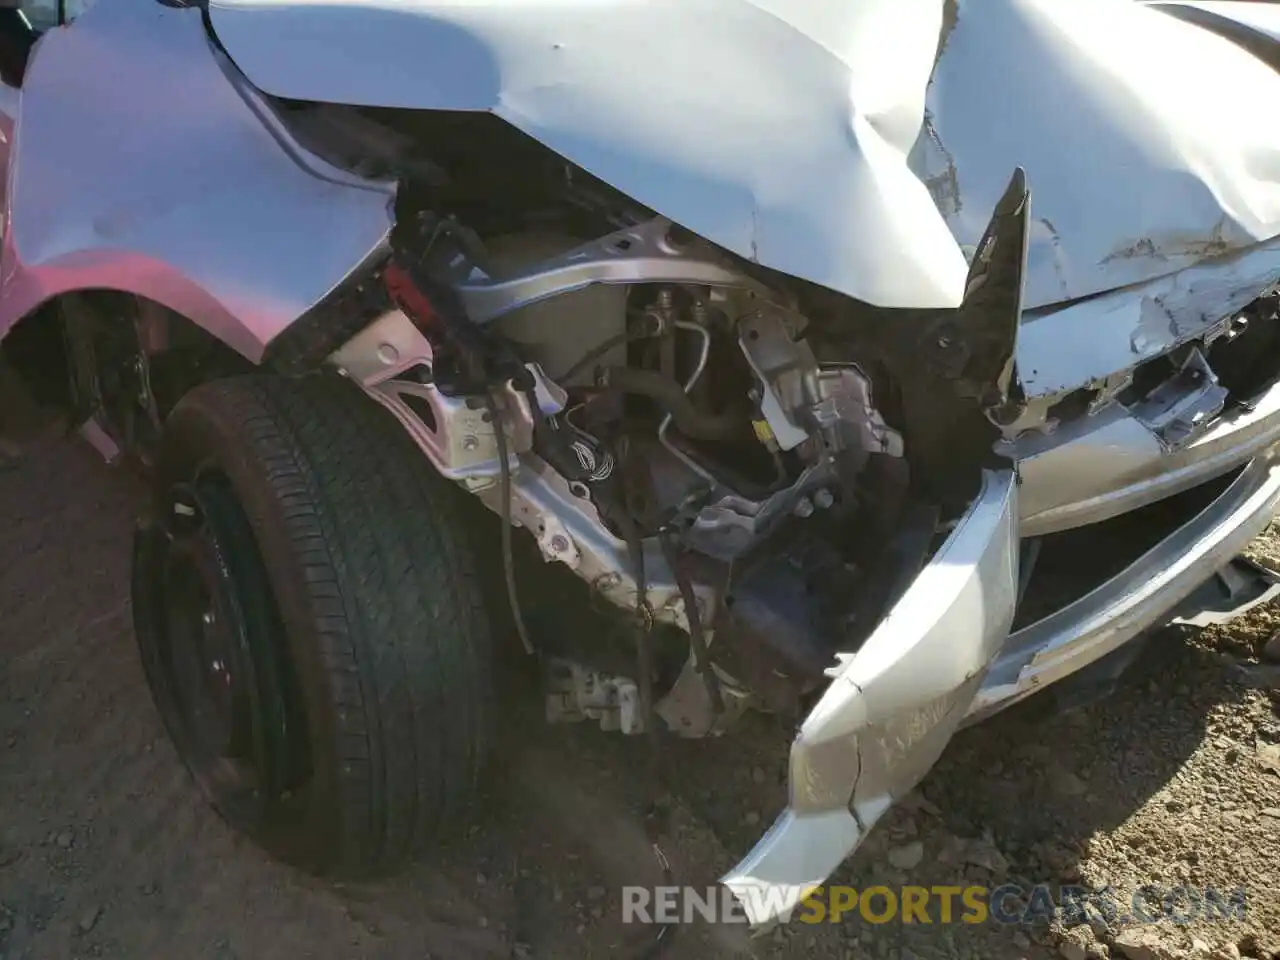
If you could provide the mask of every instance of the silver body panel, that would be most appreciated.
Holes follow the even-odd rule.
[[[805,720],[791,748],[789,806],[751,852],[721,881],[735,891],[753,924],[766,922],[795,906],[811,887],[822,883],[893,804],[919,782],[936,761],[966,713],[985,672],[1007,637],[1017,599],[1017,482],[1012,472],[986,474],[977,500],[921,574],[861,648],[834,669],[831,685]]]
[[[256,85],[279,96],[405,108],[491,111],[628,195],[744,257],[881,306],[945,307],[959,304],[967,252],[976,242],[1015,165],[1026,167],[1035,203],[1025,302],[1028,309],[1137,283],[1280,233],[1280,143],[1256,114],[1256,104],[1280,101],[1280,76],[1230,41],[1131,0],[862,0],[687,0],[679,3],[399,0],[210,0],[211,21],[233,59]]]
[[[1168,611],[1229,561],[1270,524],[1280,504],[1280,470],[1276,457],[1276,438],[1215,501],[1120,573],[1070,605],[1010,636],[967,710],[970,723],[1005,708],[1104,657],[1145,630],[1167,621]]]
[[[198,9],[178,9],[136,0],[100,0],[70,26],[52,30],[39,40],[24,81],[8,177],[8,206],[3,248],[0,334],[51,297],[67,291],[90,288],[115,289],[147,297],[186,316],[253,361],[260,357],[266,344],[325,295],[382,243],[390,225],[391,185],[361,181],[290,149],[246,88],[238,88],[208,38]]]

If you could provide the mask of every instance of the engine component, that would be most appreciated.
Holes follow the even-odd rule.
[[[580,722],[589,719],[596,720],[603,731],[619,731],[629,736],[644,732],[645,726],[637,684],[631,678],[596,671],[574,662],[553,657],[549,662],[546,695],[546,718],[549,723]]]
[[[804,329],[802,320],[777,308],[752,311],[739,325],[739,344],[753,371],[761,378],[759,407],[767,429],[764,436],[783,450],[793,449],[809,458],[809,464],[793,483],[762,500],[753,500],[733,492],[724,492],[697,513],[686,537],[694,548],[728,561],[748,551],[789,515],[806,515],[833,504],[832,486],[850,487],[870,454],[902,457],[905,448],[900,434],[888,426],[873,402],[871,382],[858,366],[848,362],[819,365],[809,345],[795,336]]]
[[[713,662],[710,667],[715,673],[722,700],[723,709],[717,709],[712,702],[708,686],[700,672],[692,653],[671,688],[655,705],[654,712],[666,725],[670,731],[683,738],[699,738],[726,733],[746,710],[758,704],[758,697],[746,686]]]
[[[569,377],[563,376],[592,345],[601,345],[625,338],[627,289],[624,285],[595,284],[548,299],[539,300],[504,314],[491,324],[492,328],[518,345],[527,360],[535,362],[558,379],[561,386],[570,387],[588,379],[589,370],[580,371]],[[492,271],[494,283],[502,283],[517,277],[532,264],[544,263],[580,246],[580,240],[559,234],[543,233],[522,233],[491,238],[486,243],[486,266]],[[620,341],[598,355],[596,361],[606,365],[620,365],[626,363],[626,350]]]
[[[822,432],[828,448],[834,451],[858,450],[868,454],[880,453],[899,458],[905,452],[901,435],[887,426],[882,416],[872,402],[871,382],[855,364],[828,364],[819,369],[811,391],[816,400],[809,408],[815,423]]]
[[[608,530],[591,500],[534,453],[520,456],[520,467],[512,479],[512,520],[534,532],[545,560],[564,562],[606,599],[624,608],[635,608],[637,596],[636,574],[626,542]],[[655,621],[673,624],[687,631],[687,623],[678,585],[666,562],[657,539],[649,537],[642,544],[649,609]],[[718,601],[718,591],[709,575],[693,580],[704,622]],[[496,487],[490,486],[477,492],[489,507],[496,511],[500,508]]]
[[[733,417],[712,415],[699,410],[689,399],[686,392],[697,375],[685,387],[657,371],[637,369],[632,367],[613,367],[608,370],[602,385],[626,393],[631,393],[649,397],[665,409],[682,433],[694,439],[711,440],[726,440],[741,432],[742,422]]]
[[[724,620],[719,603],[733,567],[792,520],[823,511],[834,534],[867,497],[853,493],[871,458],[900,459],[904,444],[874,405],[871,380],[852,362],[819,364],[805,337],[806,319],[703,242],[655,219],[523,268],[520,261],[546,252],[516,238],[494,258],[486,251],[460,266],[453,260],[419,283],[423,263],[402,247],[405,273],[393,292],[405,311],[391,310],[334,354],[332,360],[402,421],[440,472],[463,483],[495,511],[530,531],[545,561],[561,562],[611,603],[640,617],[639,628],[668,623],[698,638],[666,660],[663,677],[672,684],[653,704],[654,714],[683,736],[721,731],[772,683],[787,690],[769,699],[780,703],[820,675],[860,586],[833,538],[747,562],[733,583],[739,610]],[[643,731],[647,710],[639,673],[603,662],[590,650],[554,653],[548,717],[597,720],[608,730]],[[702,627],[722,625],[748,649],[749,685],[743,685],[731,648]],[[436,317],[433,278],[449,278],[455,317]],[[460,390],[484,380],[494,403]],[[564,382],[551,381],[537,360],[554,363]],[[678,554],[686,574],[683,592],[671,565]],[[836,610],[812,601],[815,590],[842,606]],[[508,453],[505,472],[499,454],[501,435]]]
[[[711,245],[682,232],[667,219],[658,218],[620,230],[499,280],[477,271],[458,285],[458,292],[472,322],[483,324],[526,306],[596,284],[664,283],[706,285],[750,290],[762,297],[772,297],[771,291],[745,276]]]
[[[743,352],[762,385],[760,404],[762,414],[781,450],[791,450],[809,438],[809,434],[797,419],[797,414],[805,405],[805,380],[815,375],[818,363],[806,342],[795,340],[793,334],[799,332],[800,319],[776,310],[762,310],[744,317],[739,325],[739,341]]]
[[[857,614],[862,578],[848,564],[845,557],[824,538],[805,537],[757,559],[733,576],[716,630],[722,646],[734,649],[733,669],[777,711],[795,702],[796,695],[822,681],[825,670],[834,664],[834,652],[845,647]]]
[[[793,484],[761,501],[756,501],[731,493],[725,494],[699,510],[685,536],[685,540],[692,548],[727,562],[746,552],[772,532],[784,518],[805,510],[799,504],[807,502],[811,511],[816,504],[808,495],[824,490],[839,480],[832,460],[827,459],[817,465],[807,468]]]
[[[706,368],[710,354],[711,336],[702,323],[677,322],[674,327],[695,333],[700,339],[700,352],[694,370],[684,384],[683,391],[686,396],[695,387]],[[697,474],[713,482],[714,480],[704,468],[674,445],[667,436],[675,415],[669,411],[660,424],[658,430],[658,438],[661,444],[674,456]],[[689,432],[681,427],[683,432]]]

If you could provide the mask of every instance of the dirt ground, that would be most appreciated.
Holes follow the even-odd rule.
[[[139,490],[133,479],[104,467],[85,446],[46,434],[0,450],[0,958],[289,958],[627,958],[653,933],[620,923],[620,885],[661,882],[637,815],[645,798],[642,744],[584,726],[549,730],[536,721],[537,705],[515,705],[487,804],[471,828],[434,859],[389,882],[352,887],[321,883],[271,861],[230,832],[199,798],[163,734],[145,689],[130,630],[128,543]],[[1248,891],[1244,920],[1128,926],[1100,914],[1028,925],[870,925],[853,915],[834,925],[791,925],[748,942],[740,928],[683,928],[663,956],[698,960],[735,956],[849,958],[1147,958],[1280,956],[1280,667],[1259,663],[1262,645],[1280,624],[1280,610],[1264,609],[1225,630],[1169,629],[1152,638],[1111,697],[1066,712],[1049,694],[960,735],[908,807],[895,811],[838,876],[851,884],[1110,884],[1122,895],[1144,884]],[[666,754],[676,786],[668,849],[678,883],[705,884],[744,853],[783,805],[787,730],[759,717],[734,741],[673,743]],[[1263,541],[1260,556],[1280,556],[1280,541]]]

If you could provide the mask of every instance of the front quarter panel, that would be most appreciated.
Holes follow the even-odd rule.
[[[267,343],[319,300],[383,243],[390,224],[391,185],[359,180],[294,151],[283,132],[208,39],[199,10],[170,7],[143,0],[98,0],[81,18],[44,36],[24,81],[8,183],[10,203],[0,273],[0,335],[50,297],[73,290],[106,287],[147,297],[183,314],[250,359],[259,361]]]

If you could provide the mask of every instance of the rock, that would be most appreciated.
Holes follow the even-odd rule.
[[[973,865],[989,871],[994,874],[1001,875],[1007,873],[1009,866],[1009,861],[994,845],[991,841],[985,838],[971,840],[966,844],[960,858],[962,864]]]
[[[1087,949],[1081,944],[1071,940],[1066,940],[1061,943],[1058,951],[1060,956],[1068,960],[1087,960]]]
[[[103,911],[101,906],[94,906],[85,911],[80,920],[78,926],[79,931],[83,934],[91,931],[98,921]]]
[[[1264,808],[1260,811],[1260,816],[1280,819],[1280,807],[1270,807]]]
[[[1191,946],[1191,953],[1196,956],[1207,956],[1213,951],[1208,943],[1198,938],[1193,938]]]
[[[753,783],[760,785],[764,784],[766,780],[766,773],[763,768],[759,766],[752,767],[751,776]]]
[[[890,864],[898,869],[909,870],[919,865],[924,856],[924,850],[923,843],[918,840],[907,844],[893,848],[888,851],[887,857]]]
[[[1280,775],[1280,744],[1269,744],[1260,741],[1256,744],[1258,764],[1266,771]]]
[[[1052,759],[1053,752],[1047,745],[1033,742],[1024,742],[1016,748],[1016,754],[1020,757],[1034,762],[1045,763]]]
[[[1019,930],[1014,933],[1011,939],[1014,946],[1020,950],[1026,950],[1030,948],[1032,944],[1030,938],[1023,932]]]
[[[1170,956],[1163,946],[1158,936],[1155,932],[1145,928],[1130,928],[1119,933],[1115,938],[1114,945],[1119,954],[1129,960],[1169,960]]]
[[[588,900],[599,900],[604,898],[607,892],[605,887],[600,885],[591,885],[587,891],[587,896]]]
[[[1107,935],[1110,931],[1108,922],[1097,906],[1087,901],[1084,906],[1084,914],[1086,922],[1096,938],[1101,939]]]
[[[1052,790],[1061,795],[1074,797],[1083,795],[1087,790],[1086,784],[1074,773],[1060,766],[1054,765],[1049,770],[1049,783]]]
[[[1241,960],[1241,954],[1238,946],[1234,943],[1227,943],[1216,952],[1213,956],[1213,960]]]
[[[1086,953],[1088,960],[1109,960],[1110,956],[1110,950],[1104,943],[1093,943],[1088,945]]]
[[[901,806],[907,810],[923,812],[935,817],[941,817],[941,810],[917,790],[912,792],[902,799]]]
[[[63,849],[70,849],[74,844],[74,834],[70,831],[63,831],[56,836],[56,842],[59,847]]]
[[[1263,659],[1276,663],[1280,663],[1280,630],[1269,638],[1262,648],[1261,655]]]

